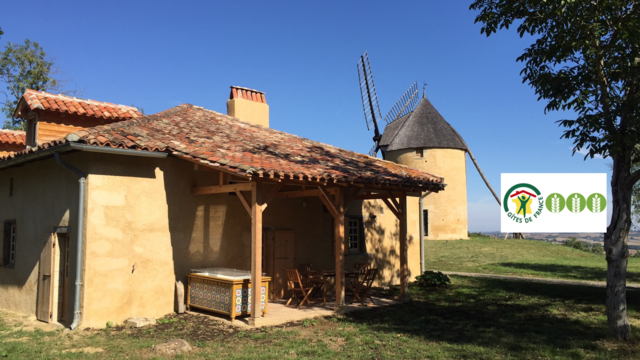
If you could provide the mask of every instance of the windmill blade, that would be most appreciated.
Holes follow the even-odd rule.
[[[404,94],[400,98],[385,117],[384,120],[388,124],[401,117],[413,111],[417,105],[419,97],[418,95],[419,93],[417,85],[417,82],[414,82]]]
[[[361,96],[367,128],[369,131],[373,126],[378,134],[378,129],[377,122],[381,117],[378,101],[372,74],[367,52],[365,52],[361,57],[358,63],[358,72]]]
[[[372,157],[376,157],[377,156],[377,152],[379,148],[379,143],[376,142],[370,150],[368,154],[368,155]]]

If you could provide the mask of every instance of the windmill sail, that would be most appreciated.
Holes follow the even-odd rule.
[[[374,126],[377,136],[379,132],[377,122],[381,117],[377,96],[367,52],[365,52],[361,57],[358,63],[358,72],[362,102],[367,128],[369,131]]]
[[[387,114],[384,119],[387,124],[388,124],[401,117],[413,111],[417,105],[419,97],[418,95],[419,93],[416,81],[409,88],[401,97]]]

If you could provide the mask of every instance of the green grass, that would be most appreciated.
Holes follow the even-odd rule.
[[[556,245],[540,241],[512,239],[507,240],[486,238],[472,238],[471,240],[451,241],[425,241],[425,268],[434,270],[496,274],[577,280],[605,281],[607,264],[604,255],[597,255],[574,249],[561,245]],[[627,281],[631,283],[640,283],[640,258],[629,258],[628,266]]]
[[[201,316],[175,316],[179,320],[157,325],[153,331],[138,329],[125,330],[115,327],[108,330],[73,333],[33,331],[25,332],[6,325],[0,313],[0,357],[8,359],[118,359],[157,358],[149,348],[168,339],[179,338],[187,340],[194,348],[193,352],[176,358],[186,359],[425,359],[640,359],[640,343],[637,336],[640,311],[640,292],[630,291],[628,295],[633,337],[629,344],[605,340],[606,320],[603,303],[605,290],[601,288],[556,285],[453,276],[450,289],[410,289],[414,301],[398,305],[349,313],[343,316],[303,321],[285,326],[250,330],[226,332],[224,326],[200,322]],[[70,349],[85,349],[90,347],[100,348],[105,351],[90,354],[79,352],[61,352]]]

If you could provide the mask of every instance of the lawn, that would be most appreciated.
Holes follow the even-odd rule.
[[[308,320],[277,327],[240,331],[203,316],[183,315],[165,318],[155,327],[132,329],[85,330],[69,332],[22,331],[21,324],[10,323],[5,315],[0,315],[0,357],[11,359],[68,359],[93,358],[98,359],[155,358],[151,346],[169,339],[180,338],[187,340],[195,349],[182,358],[189,359],[366,359],[606,359],[640,359],[640,343],[637,336],[640,311],[640,292],[628,292],[634,337],[631,342],[624,344],[606,340],[606,320],[603,306],[605,290],[600,288],[529,283],[492,279],[453,277],[450,288],[422,290],[412,286],[410,290],[414,301],[389,307],[359,311],[324,319]]]
[[[605,281],[607,264],[604,255],[597,255],[560,245],[556,245],[542,241],[511,239],[472,238],[471,240],[447,241],[425,241],[425,268],[443,271],[469,272],[524,276],[578,280]],[[627,279],[628,283],[640,283],[640,258],[629,258]]]

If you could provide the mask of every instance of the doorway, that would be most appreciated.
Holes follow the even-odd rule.
[[[294,253],[295,236],[293,231],[275,231],[274,237],[273,256],[272,286],[274,299],[283,299],[287,290],[287,280],[285,276],[284,269],[291,268],[295,268]]]
[[[62,323],[66,323],[67,296],[69,272],[69,233],[57,233],[56,236],[56,244],[54,247],[53,282],[53,291],[52,298],[53,302],[52,307],[52,321]]]

